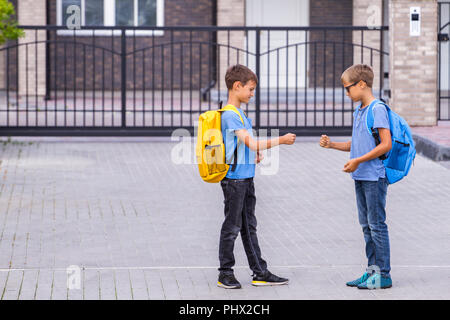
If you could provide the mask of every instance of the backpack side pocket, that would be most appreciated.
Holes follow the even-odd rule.
[[[405,169],[409,151],[410,146],[411,145],[394,139],[392,149],[390,153],[389,159],[387,164],[386,167],[389,168],[400,171],[404,171]]]

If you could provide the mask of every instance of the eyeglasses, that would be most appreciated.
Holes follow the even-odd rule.
[[[344,87],[349,94],[349,92],[350,88],[354,86],[360,82],[362,80],[359,80],[357,81],[352,84],[348,86]]]

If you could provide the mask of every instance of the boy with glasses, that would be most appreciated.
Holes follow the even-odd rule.
[[[390,273],[390,250],[388,230],[385,220],[386,216],[385,208],[388,183],[385,174],[385,169],[380,157],[389,152],[392,144],[390,130],[389,117],[385,106],[373,96],[372,89],[374,74],[370,66],[361,64],[350,66],[341,76],[341,82],[346,90],[346,94],[355,102],[362,103],[355,111],[351,141],[343,142],[332,142],[327,135],[322,135],[320,142],[321,147],[350,152],[350,159],[344,166],[343,171],[350,173],[355,182],[355,187],[359,221],[362,228],[366,245],[365,249],[368,262],[368,267],[364,275],[353,281],[347,282],[347,286],[356,287],[360,289],[391,288],[392,284]],[[366,124],[366,117],[370,105],[373,105],[374,124],[373,129],[377,131],[380,140],[378,146]]]

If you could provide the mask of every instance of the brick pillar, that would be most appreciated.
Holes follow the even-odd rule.
[[[389,9],[390,39],[390,64],[391,104],[394,110],[405,118],[410,125],[432,126],[437,124],[437,55],[438,51],[437,34],[438,9],[436,0],[419,0],[415,1],[405,0],[391,0]],[[410,36],[410,10],[412,6],[421,8],[421,36]]]
[[[381,35],[380,31],[364,31],[362,36],[360,31],[353,31],[353,58],[354,64],[363,63],[372,66],[375,76],[375,80],[373,86],[374,90],[380,90],[380,77],[384,75],[380,71],[381,58],[379,53],[374,50],[371,52],[370,48],[381,50]],[[369,27],[382,26],[382,15],[383,9],[382,4],[382,0],[353,0],[353,25],[356,26]],[[363,44],[365,48],[359,47]],[[383,51],[387,51],[384,48]]]
[[[218,0],[217,5],[217,26],[245,26],[245,0]],[[237,63],[238,58],[236,50],[232,49],[229,50],[230,53],[228,57],[228,49],[224,46],[228,46],[228,35],[226,31],[224,32],[219,32],[217,37],[218,43],[224,45],[220,50],[220,58],[218,57],[220,65],[220,79],[218,79],[222,91],[226,88],[224,80],[225,73],[228,67]],[[230,46],[246,50],[245,49],[245,32],[233,31],[230,34]],[[245,65],[245,55],[241,53],[239,55],[239,62]]]
[[[45,96],[46,80],[46,48],[45,43],[41,43],[36,46],[35,44],[25,45],[19,46],[19,95],[23,96],[27,94],[33,96],[37,95],[40,96]],[[19,0],[17,9],[19,25],[46,25],[46,0]],[[19,39],[19,44],[32,43],[36,41],[46,41],[46,32],[44,31],[25,30],[25,37]],[[27,83],[28,85],[28,93],[27,90]],[[28,55],[27,53],[28,46]]]

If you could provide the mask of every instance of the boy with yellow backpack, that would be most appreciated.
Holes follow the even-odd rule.
[[[218,286],[229,289],[242,288],[234,275],[233,268],[235,261],[233,252],[235,240],[240,232],[250,268],[253,272],[253,279],[252,284],[256,286],[288,284],[288,280],[272,274],[267,268],[267,264],[262,258],[256,232],[257,223],[255,213],[256,198],[253,178],[255,174],[255,162],[259,163],[263,158],[261,151],[282,144],[292,145],[295,141],[296,135],[289,133],[283,136],[266,140],[257,140],[253,138],[252,123],[240,107],[241,103],[248,103],[253,96],[258,80],[255,74],[247,67],[237,64],[228,69],[225,76],[225,80],[228,90],[228,101],[226,106],[219,110],[206,112],[200,115],[196,151],[197,161],[201,177],[207,182],[220,182],[224,196],[224,207],[225,218],[221,230],[219,248],[219,258],[220,264],[219,271]]]

